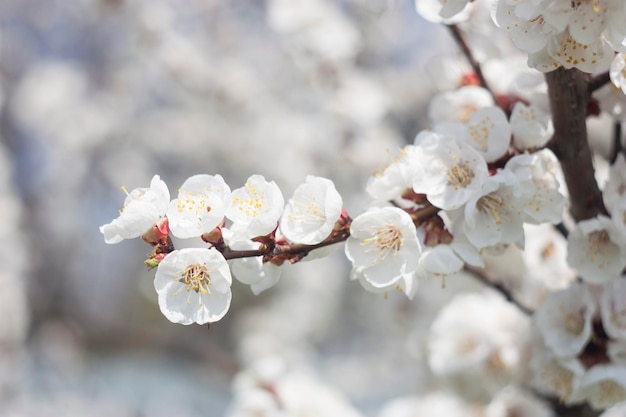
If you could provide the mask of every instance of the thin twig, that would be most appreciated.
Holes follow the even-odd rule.
[[[345,241],[350,237],[349,224],[343,228],[335,232],[328,238],[320,243],[312,245],[300,244],[279,244],[272,246],[266,246],[256,250],[233,250],[229,248],[225,248],[221,250],[224,257],[228,260],[232,259],[272,255],[276,256],[283,255],[300,255],[305,256],[310,252],[317,249]],[[437,213],[440,209],[431,205],[428,205],[409,214],[416,225],[418,225],[425,220]]]
[[[610,79],[609,72],[607,71],[591,77],[589,81],[589,94],[590,94],[599,89],[609,82],[610,82]]]
[[[459,29],[457,25],[452,24],[447,26],[453,38],[465,56],[476,75],[482,88],[487,89],[496,103],[496,99],[495,95],[489,86],[483,73],[479,62],[475,58],[471,50],[467,44],[460,29]]]
[[[529,316],[533,316],[534,312],[533,310],[522,304],[514,298],[510,291],[505,286],[500,283],[496,283],[491,280],[478,268],[467,265],[464,266],[464,271],[469,273],[473,277],[485,285],[497,291],[504,296],[506,300],[518,307],[520,311]]]

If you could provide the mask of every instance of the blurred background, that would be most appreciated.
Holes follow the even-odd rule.
[[[154,275],[142,263],[150,248],[138,239],[107,246],[97,228],[115,218],[125,196],[119,187],[145,187],[155,173],[167,182],[173,197],[185,178],[198,173],[221,174],[233,190],[255,173],[277,182],[287,199],[308,173],[333,179],[353,218],[368,207],[364,186],[368,176],[386,164],[389,152],[412,141],[425,119],[425,103],[447,79],[440,62],[457,54],[446,31],[419,18],[412,0],[4,0],[0,1],[0,241],[0,416],[234,416],[238,407],[237,389],[251,372],[262,376],[297,370],[309,392],[325,386],[346,410],[325,415],[376,415],[390,398],[424,393],[432,385],[423,353],[424,334],[440,303],[474,284],[464,279],[449,280],[445,291],[438,282],[426,283],[412,302],[401,294],[373,295],[349,280],[349,266],[340,247],[329,257],[288,266],[278,286],[255,298],[247,286],[235,282],[233,304],[226,318],[210,327],[171,324],[160,314],[152,281]],[[200,244],[174,241],[178,247]]]

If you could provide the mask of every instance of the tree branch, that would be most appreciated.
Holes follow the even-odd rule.
[[[607,72],[601,73],[597,75],[590,78],[589,83],[589,94],[590,94],[602,87],[609,82],[610,82],[610,76],[608,70]]]
[[[571,203],[570,210],[574,220],[578,221],[592,218],[598,215],[607,213],[602,200],[602,195],[595,180],[591,151],[587,141],[586,116],[586,110],[590,95],[588,75],[576,69],[559,69],[545,74],[548,87],[549,97],[555,131],[554,135],[548,146],[555,154],[560,162],[569,192]]]
[[[459,47],[469,63],[476,75],[481,86],[487,90],[488,90],[495,102],[497,102],[495,95],[489,86],[483,73],[479,62],[475,58],[471,50],[467,44],[460,29],[459,29],[457,25],[452,24],[447,26],[453,38]]]
[[[522,304],[514,298],[510,291],[505,286],[500,283],[496,283],[491,280],[478,268],[467,265],[464,266],[464,271],[469,273],[473,277],[485,285],[495,290],[505,297],[505,299],[515,305],[520,311],[529,316],[533,316],[534,312],[533,310]]]

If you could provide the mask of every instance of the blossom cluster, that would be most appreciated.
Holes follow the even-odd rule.
[[[239,281],[251,285],[251,289],[256,295],[277,283],[281,273],[280,265],[285,261],[296,262],[302,255],[296,252],[295,257],[276,249],[282,244],[318,245],[341,229],[343,212],[342,199],[331,181],[324,178],[310,176],[296,189],[292,198],[285,204],[283,194],[274,181],[268,182],[262,175],[251,175],[243,186],[232,191],[221,176],[201,174],[188,178],[179,189],[177,198],[170,201],[169,188],[159,176],[154,176],[149,188],[139,188],[128,193],[119,217],[100,228],[107,243],[117,243],[125,239],[140,237],[155,248],[145,265],[157,268],[154,284],[162,313],[171,321],[184,324],[216,322],[226,314],[231,302],[232,272]],[[169,234],[181,239],[200,238],[211,245],[207,248],[189,248],[174,250]]]
[[[604,409],[626,399],[626,364],[624,352],[626,344],[626,281],[622,278],[603,285],[577,283],[564,290],[551,293],[535,316],[535,323],[540,335],[540,341],[531,361],[531,366],[534,372],[534,382],[537,387],[552,394],[556,394],[567,404],[587,402],[596,409]]]
[[[575,68],[588,73],[607,70],[613,59],[615,52],[626,53],[626,32],[623,23],[626,18],[626,11],[621,0],[586,0],[582,1],[560,0],[492,0],[475,5],[468,0],[416,0],[417,8],[420,13],[430,20],[437,18],[448,23],[454,23],[466,20],[471,16],[470,10],[472,6],[490,8],[493,21],[500,27],[508,31],[516,47],[528,54],[528,65],[545,73],[560,67],[568,69]]]

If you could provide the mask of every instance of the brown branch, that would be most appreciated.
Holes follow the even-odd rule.
[[[282,255],[300,255],[303,257],[312,251],[321,248],[345,241],[350,237],[349,223],[343,228],[336,230],[325,240],[320,243],[312,245],[300,244],[279,244],[272,246],[268,245],[256,250],[233,250],[227,247],[220,249],[226,260],[241,258],[264,256],[274,256],[279,257]],[[427,206],[410,213],[409,213],[415,224],[419,225],[423,221],[436,214],[440,209],[431,205]]]
[[[590,94],[604,86],[606,84],[610,82],[610,76],[608,71],[607,71],[591,77],[589,81],[589,94]]]
[[[505,299],[514,305],[523,313],[529,316],[533,316],[534,311],[528,307],[522,304],[514,298],[511,292],[503,284],[495,282],[490,279],[478,268],[467,265],[464,266],[464,271],[468,273],[477,280],[500,293]]]
[[[475,73],[478,79],[480,86],[488,90],[495,102],[497,102],[495,95],[489,86],[483,73],[479,62],[475,58],[471,50],[465,40],[461,31],[457,25],[452,24],[447,26],[453,38],[459,47]]]
[[[576,69],[559,69],[545,74],[546,78],[555,133],[548,146],[555,154],[560,162],[569,192],[571,205],[570,210],[575,221],[585,220],[606,213],[601,193],[595,179],[591,151],[587,142],[586,113],[587,106],[590,96],[588,75]]]

